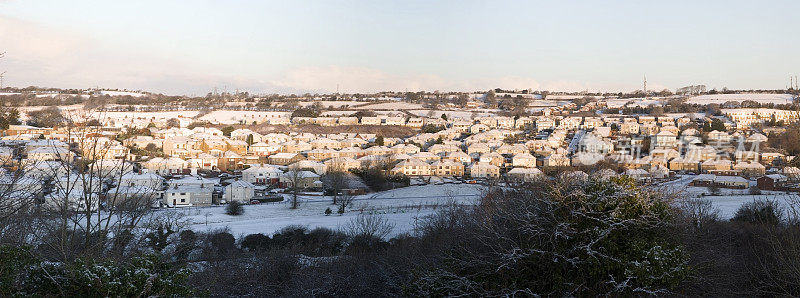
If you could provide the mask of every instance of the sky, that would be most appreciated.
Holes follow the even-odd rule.
[[[244,90],[257,93],[416,91],[474,91],[494,88],[560,91],[595,91],[626,92],[641,89],[644,75],[651,90],[670,89],[701,83],[713,88],[748,89],[780,89],[789,85],[789,76],[800,74],[800,17],[800,1],[476,1],[416,1],[342,1],[148,0],[126,1],[0,0],[0,51],[7,54],[0,62],[0,72],[6,71],[4,85],[22,87],[30,85],[65,88],[113,88],[150,91],[178,95],[203,95],[215,88],[220,91]]]

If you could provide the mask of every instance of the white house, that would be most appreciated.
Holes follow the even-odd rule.
[[[255,186],[249,182],[241,180],[238,180],[226,186],[225,185],[223,199],[229,202],[237,201],[240,202],[248,202],[254,198],[254,190]]]

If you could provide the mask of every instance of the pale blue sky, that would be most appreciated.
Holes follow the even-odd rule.
[[[478,90],[496,87],[553,90],[630,91],[641,88],[642,75],[647,75],[650,88],[675,88],[690,84],[703,84],[719,88],[785,88],[790,74],[800,73],[799,1],[196,1],[94,1],[0,0],[0,51],[7,51],[6,61],[0,61],[0,69],[7,70],[6,84],[18,86],[93,87],[144,89],[173,94],[204,94],[214,87],[269,92],[335,91],[337,83],[343,92],[367,92],[381,90]]]

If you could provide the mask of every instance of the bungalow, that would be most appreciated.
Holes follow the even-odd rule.
[[[789,180],[787,176],[779,174],[771,174],[769,175],[763,176],[757,179],[757,187],[762,190],[786,190],[786,184]]]

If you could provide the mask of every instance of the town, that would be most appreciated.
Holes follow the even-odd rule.
[[[800,297],[800,89],[797,29],[800,1],[477,1],[473,0],[281,1],[112,1],[0,0],[0,297]]]
[[[152,96],[145,93],[87,90],[75,95],[24,89],[0,94],[21,104],[49,98],[50,104],[71,101],[74,105],[11,108],[0,141],[5,197],[36,195],[43,205],[98,210],[145,199],[152,208],[197,207],[223,204],[234,201],[249,204],[283,200],[282,194],[327,195],[368,193],[412,185],[519,183],[562,174],[628,175],[642,184],[664,184],[682,177],[692,186],[706,187],[716,194],[723,188],[757,191],[797,191],[800,169],[792,165],[794,156],[782,148],[770,147],[770,139],[786,133],[787,126],[798,121],[796,97],[789,93],[710,92],[688,87],[680,90],[627,94],[552,94],[522,90],[493,90],[483,93],[426,93],[355,95],[306,95],[274,99],[238,94],[211,95],[218,107],[194,110],[177,99],[172,111],[154,106],[116,104]],[[668,110],[695,109],[687,113],[664,111]]]

